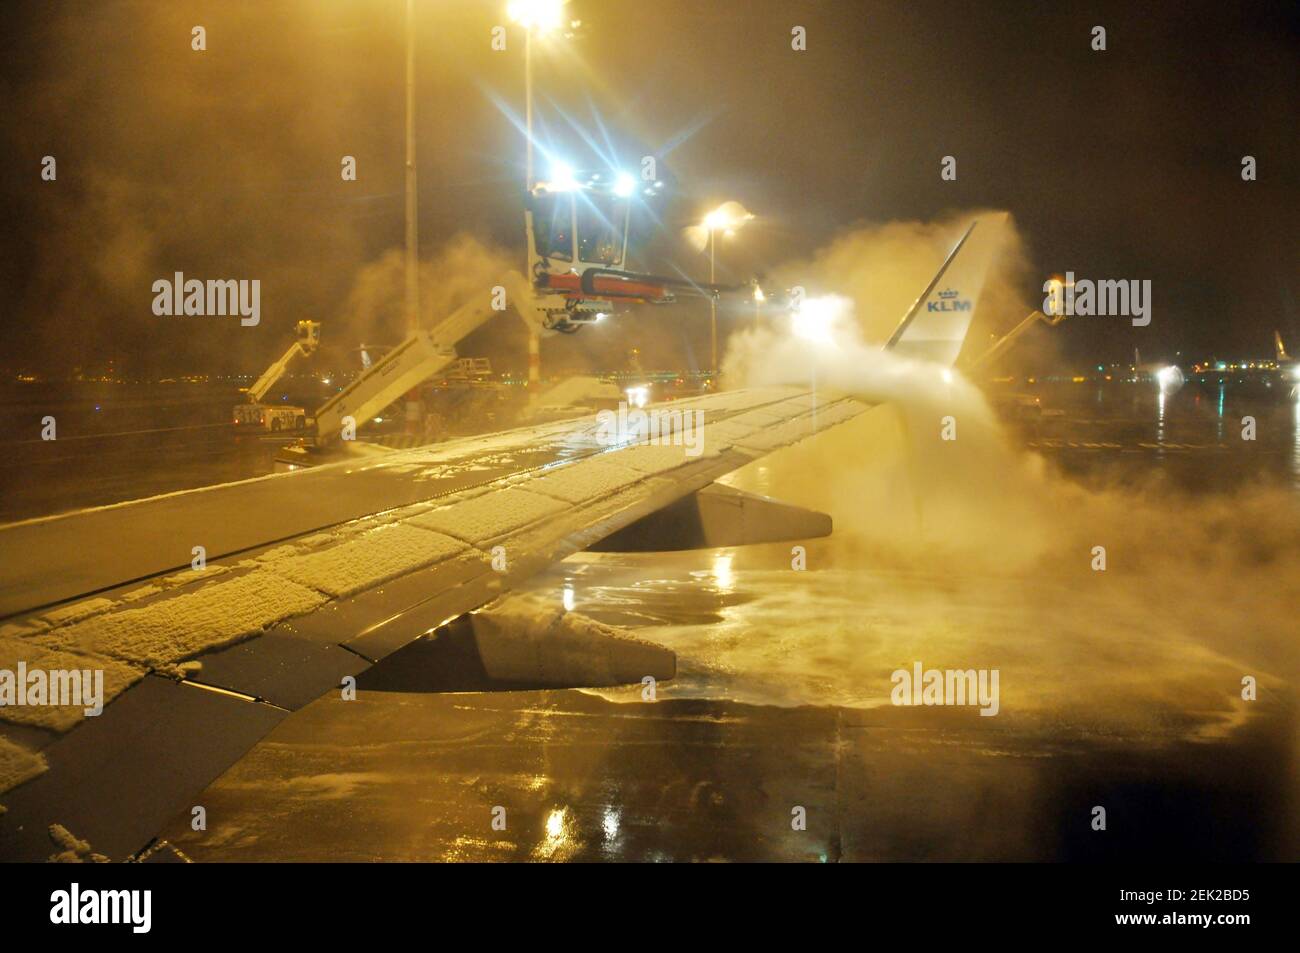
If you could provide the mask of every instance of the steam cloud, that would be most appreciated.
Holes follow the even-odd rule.
[[[1155,471],[1146,483],[1096,480],[1086,487],[1059,474],[1040,456],[1013,447],[980,389],[956,371],[908,361],[880,348],[880,343],[932,274],[943,252],[933,237],[959,235],[960,219],[938,225],[896,225],[858,229],[801,264],[810,295],[828,289],[848,294],[832,347],[800,338],[784,323],[734,336],[723,367],[734,385],[801,384],[827,396],[849,393],[878,406],[848,423],[764,459],[734,475],[733,483],[833,514],[837,540],[825,555],[837,569],[935,572],[954,590],[983,586],[991,579],[1019,588],[1025,617],[1068,640],[1074,632],[1151,641],[1153,653],[1173,643],[1200,646],[1236,674],[1207,705],[1221,706],[1241,674],[1300,675],[1292,621],[1300,590],[1294,555],[1300,548],[1300,519],[1290,487],[1259,481],[1228,494],[1194,495],[1172,488]],[[1015,295],[1021,245],[1013,229],[1008,232],[1003,263],[992,275],[978,309],[1002,308],[1019,317],[1032,307]],[[1089,558],[1094,545],[1107,548],[1108,571],[1093,572]],[[957,440],[940,440],[942,417],[956,420]],[[1037,593],[1064,585],[1071,597],[1044,601]],[[1205,691],[1186,671],[1176,691]],[[1060,662],[1072,649],[1064,644],[1050,650]]]
[[[505,286],[507,300],[515,311],[532,321],[536,313],[530,284],[519,270],[515,255],[486,243],[471,235],[461,234],[449,241],[432,257],[421,262],[419,267],[420,289],[419,304],[421,327],[431,328],[471,297],[477,296],[487,301],[494,286]],[[330,329],[331,335],[354,346],[360,343],[394,343],[405,337],[404,304],[404,258],[401,248],[393,248],[358,271],[338,320]]]

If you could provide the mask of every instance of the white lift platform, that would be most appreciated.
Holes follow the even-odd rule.
[[[295,468],[317,464],[322,451],[336,446],[340,441],[353,439],[359,426],[399,400],[406,393],[437,374],[459,359],[454,346],[496,313],[487,302],[471,301],[464,304],[432,329],[415,331],[398,345],[376,360],[355,380],[318,409],[314,419],[314,432],[299,446],[286,448],[277,460],[281,467]]]
[[[233,423],[237,426],[253,427],[274,432],[305,429],[306,413],[303,408],[281,405],[268,405],[263,402],[266,395],[285,373],[297,356],[308,357],[319,348],[321,324],[316,321],[297,321],[295,342],[276,361],[272,363],[246,392],[246,401],[233,407]]]

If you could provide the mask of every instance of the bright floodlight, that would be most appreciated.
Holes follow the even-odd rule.
[[[728,211],[721,207],[710,212],[705,216],[704,223],[705,227],[714,231],[732,229],[736,223]]]
[[[614,193],[621,197],[626,197],[631,195],[635,190],[636,186],[636,182],[633,176],[625,172],[618,174],[614,187]]]
[[[797,310],[792,313],[792,330],[796,336],[815,343],[824,344],[832,343],[835,329],[848,307],[847,299],[832,295],[805,299]]]
[[[550,171],[550,179],[545,185],[549,191],[570,191],[579,187],[571,166],[558,160],[552,164]]]
[[[1156,371],[1156,378],[1161,391],[1165,393],[1176,390],[1182,386],[1184,379],[1181,370],[1176,366],[1166,366]]]
[[[564,17],[563,10],[566,0],[510,0],[507,9],[508,16],[515,22],[530,30],[544,32],[562,26]]]
[[[731,201],[723,204],[706,215],[703,221],[704,228],[710,231],[729,230],[734,230],[742,224],[754,218],[753,214],[748,212],[737,202]]]

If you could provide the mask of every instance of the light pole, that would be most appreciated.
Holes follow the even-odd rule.
[[[525,100],[526,122],[526,173],[525,178],[526,192],[531,194],[534,184],[533,101],[532,78],[532,27],[525,27]],[[528,355],[528,386],[533,387],[540,387],[540,332],[534,323],[525,321],[527,333]]]
[[[728,236],[733,235],[736,228],[755,217],[736,202],[727,202],[708,213],[703,219],[702,228],[707,229],[710,259],[710,324],[711,358],[710,362],[711,376],[715,384],[718,371],[716,306],[718,297],[712,287],[716,282],[715,232],[720,229]]]
[[[531,191],[535,185],[534,176],[533,110],[532,44],[532,27],[525,27],[525,34],[524,71],[525,77],[526,148],[526,166],[525,183],[527,191]]]
[[[414,0],[406,0],[406,37],[405,184],[405,292],[404,305],[408,334],[418,330],[419,323],[418,300],[418,242],[415,131],[415,55]]]
[[[716,284],[715,273],[715,228],[711,226],[709,230],[710,262],[710,306],[711,310],[710,333],[710,356],[711,381],[716,387],[716,377],[718,372],[716,311],[717,295],[712,286]]]
[[[408,336],[419,330],[418,246],[415,126],[415,55],[414,0],[406,0],[405,117],[405,244],[404,267],[405,289],[403,307]],[[413,389],[407,393],[405,403],[405,427],[408,434],[421,434],[424,428],[424,410],[419,390]]]
[[[526,176],[526,189],[531,190],[534,184],[533,98],[532,59],[532,42],[534,33],[544,34],[561,26],[564,20],[564,6],[568,0],[510,0],[506,10],[509,18],[525,29],[524,67],[525,77]]]
[[[563,21],[563,10],[566,0],[511,0],[507,8],[508,17],[525,29],[524,63],[525,85],[525,122],[526,144],[525,179],[526,190],[530,195],[535,185],[534,160],[532,48],[534,30],[544,33],[561,25]],[[528,385],[533,386],[540,385],[540,334],[536,325],[525,318],[528,340]]]

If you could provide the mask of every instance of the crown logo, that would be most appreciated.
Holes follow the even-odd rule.
[[[942,299],[952,299],[957,297],[959,292],[951,289],[947,289],[939,292],[939,297]]]

